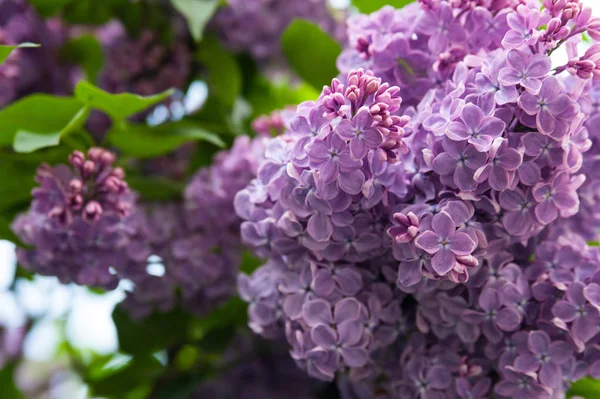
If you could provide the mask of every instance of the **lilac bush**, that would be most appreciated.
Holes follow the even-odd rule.
[[[19,263],[29,270],[79,284],[112,289],[126,279],[130,284],[122,306],[134,320],[180,308],[203,317],[237,294],[248,304],[248,327],[257,335],[288,348],[286,363],[277,351],[247,362],[242,356],[262,345],[242,340],[216,362],[201,348],[195,356],[222,376],[196,386],[195,397],[286,397],[315,397],[316,380],[336,382],[342,398],[563,398],[573,382],[586,376],[600,377],[600,227],[599,130],[600,20],[579,0],[421,0],[400,10],[389,6],[370,14],[349,16],[343,51],[336,60],[339,72],[316,98],[253,120],[256,137],[236,136],[231,149],[216,153],[211,165],[197,170],[178,200],[149,201],[130,190],[112,152],[94,147],[86,155],[75,150],[66,165],[39,167],[30,211],[19,216],[11,227],[27,247],[18,250]],[[100,80],[105,90],[152,94],[170,87],[183,88],[192,74],[190,45],[176,40],[170,48],[147,30],[132,39],[117,22],[102,28],[108,59]],[[249,53],[262,64],[279,56],[279,37],[294,17],[309,18],[331,33],[337,26],[323,1],[230,1],[211,22],[231,50]],[[167,163],[141,164],[142,175],[185,179],[186,149],[171,156],[185,166],[171,170]],[[240,265],[247,249],[264,261],[255,271],[240,274]],[[200,320],[192,319],[199,349],[212,331]],[[557,64],[552,54],[565,50],[568,59]],[[180,344],[187,346],[192,334],[183,334]],[[251,387],[230,382],[252,380]],[[253,85],[242,85],[240,96]],[[206,126],[222,126],[211,119]]]

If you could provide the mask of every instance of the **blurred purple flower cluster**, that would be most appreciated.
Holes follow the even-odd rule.
[[[67,94],[71,88],[70,76],[71,70],[61,62],[58,56],[60,46],[64,43],[65,37],[61,23],[56,20],[45,21],[40,18],[32,7],[24,0],[3,0],[0,4],[0,45],[16,45],[27,42],[40,44],[41,47],[33,49],[16,49],[0,67],[0,109],[21,97],[37,92],[42,92],[56,94]]]
[[[585,241],[598,239],[596,162],[599,138],[595,122],[598,91],[595,81],[599,47],[593,45],[582,55],[576,50],[583,33],[600,40],[600,20],[592,17],[590,9],[577,1],[522,2],[518,1],[422,1],[398,11],[389,6],[371,15],[352,17],[348,23],[350,46],[338,59],[341,76],[325,87],[317,101],[300,104],[295,115],[282,117],[285,133],[269,141],[256,178],[235,197],[235,209],[242,219],[241,238],[268,262],[249,276],[239,275],[238,292],[249,304],[250,327],[265,338],[287,337],[293,359],[313,377],[330,381],[338,374],[347,397],[481,398],[486,397],[547,398],[561,396],[571,382],[585,375],[600,376],[598,354],[600,252]],[[552,68],[550,54],[563,45],[569,54],[568,64]]]
[[[186,188],[183,202],[166,204],[156,203],[141,206],[137,214],[139,230],[128,251],[130,260],[123,275],[134,283],[134,287],[125,300],[123,305],[136,318],[145,317],[154,310],[168,311],[179,302],[185,309],[198,314],[204,314],[231,297],[235,292],[236,278],[241,261],[243,248],[239,232],[241,221],[234,211],[233,200],[236,192],[243,188],[254,178],[264,150],[264,138],[259,137],[252,140],[246,136],[239,136],[230,150],[220,152],[214,158],[211,166],[198,171]],[[152,272],[152,268],[161,265],[165,272],[159,273]],[[176,290],[180,290],[181,298],[176,298]]]
[[[91,148],[87,158],[77,151],[70,156],[71,167],[41,165],[36,179],[40,186],[33,191],[32,209],[15,220],[13,229],[23,242],[36,248],[18,250],[19,263],[28,269],[44,275],[56,276],[63,281],[113,290],[124,279],[134,283],[122,305],[134,318],[143,318],[155,311],[167,312],[179,304],[191,312],[205,314],[234,294],[243,249],[239,232],[241,221],[234,211],[233,197],[254,178],[264,150],[264,138],[251,139],[241,135],[230,150],[217,153],[210,167],[199,170],[187,187],[183,202],[163,203],[136,203],[134,194],[127,187],[122,169],[111,167],[116,157],[105,149]]]
[[[132,216],[135,205],[135,196],[124,181],[125,175],[121,168],[114,168],[115,154],[95,146],[88,151],[87,157],[77,150],[69,158],[70,166],[62,164],[54,167],[44,164],[38,169],[36,180],[39,186],[33,190],[32,210],[19,216],[13,223],[13,229],[25,244],[34,246],[34,249],[17,249],[19,263],[24,267],[39,274],[57,276],[62,283],[68,282],[111,289],[115,288],[120,280],[116,272],[126,264],[126,249],[137,228]]]
[[[221,36],[225,45],[235,51],[246,52],[253,56],[257,61],[264,61],[280,57],[280,43],[281,36],[294,18],[302,18],[312,21],[318,25],[325,31],[340,39],[344,38],[344,29],[343,24],[337,21],[332,12],[328,7],[327,0],[311,0],[299,1],[277,0],[226,0],[227,6],[218,11],[213,24]]]
[[[137,37],[130,37],[121,23],[116,21],[112,21],[101,28],[97,32],[106,53],[105,67],[100,78],[100,87],[112,93],[129,92],[145,96],[159,93],[172,88],[183,90],[186,86],[191,72],[191,58],[190,49],[185,41],[187,38],[183,32],[174,32],[175,39],[173,43],[169,43],[159,37],[156,33],[149,30],[143,30]],[[174,22],[175,28],[184,28],[178,24]]]

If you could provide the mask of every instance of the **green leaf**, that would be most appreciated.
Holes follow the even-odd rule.
[[[26,167],[21,163],[13,162],[3,159],[3,153],[0,157],[0,210],[5,218],[7,210],[27,204],[31,201],[31,191],[35,184],[34,177],[35,167]]]
[[[68,97],[59,97],[42,94],[34,94],[11,104],[0,111],[0,146],[11,145],[18,131],[23,131],[40,134],[54,134],[61,131],[70,124],[82,109],[82,104],[74,98]]]
[[[187,399],[191,398],[194,391],[198,386],[200,378],[196,373],[186,373],[175,377],[174,379],[168,382],[163,386],[162,386],[153,394],[152,399]],[[262,399],[268,399],[267,397]]]
[[[127,175],[127,182],[130,187],[141,195],[144,200],[155,201],[160,201],[180,198],[185,187],[184,183],[177,182],[163,178],[157,177],[149,177],[135,176]]]
[[[220,1],[218,0],[171,0],[171,4],[184,16],[187,22],[190,33],[197,42],[201,40],[207,23],[218,8]]]
[[[67,4],[61,14],[61,17],[66,21],[72,24],[93,25],[101,25],[114,18],[116,8],[124,3],[123,0],[104,0],[100,1],[96,0],[74,0]],[[48,1],[55,1],[53,0],[45,0]]]
[[[38,44],[26,42],[27,43],[22,43],[18,45],[0,45],[0,64],[1,64],[6,60],[13,50],[17,49],[18,48],[36,48],[41,46]]]
[[[84,35],[67,42],[62,51],[64,58],[71,63],[82,66],[82,67],[86,74],[86,78],[88,81],[95,82],[103,64],[103,56],[104,58],[102,47],[97,39],[92,35]]]
[[[310,85],[302,84],[295,86],[286,82],[276,83],[270,81],[261,76],[253,80],[246,96],[247,100],[253,107],[253,117],[271,113],[272,111],[285,108],[287,106],[294,106],[304,101],[317,99],[319,95],[318,91]]]
[[[115,395],[121,398],[126,393],[136,389],[140,386],[153,381],[164,372],[164,368],[154,356],[150,355],[135,356],[131,359],[120,368],[113,372],[103,376],[103,378],[94,378],[91,376],[86,377],[86,382],[90,387],[93,392],[94,396],[111,396]]]
[[[242,258],[242,262],[240,267],[240,271],[249,275],[253,273],[256,269],[265,264],[265,261],[261,259],[256,257],[249,251],[244,251]]]
[[[11,226],[12,221],[7,220],[3,215],[0,215],[0,240],[7,240],[14,243],[19,243],[20,241],[16,235],[15,235],[10,226]]]
[[[37,12],[44,18],[54,16],[57,12],[75,0],[29,0],[30,3],[35,7]]]
[[[29,153],[39,149],[58,145],[61,139],[73,132],[81,128],[87,119],[90,110],[88,106],[83,106],[73,117],[65,127],[59,131],[50,133],[39,133],[23,130],[19,130],[14,138],[13,147],[14,151],[20,153]]]
[[[210,331],[226,326],[232,329],[236,327],[244,327],[247,323],[247,304],[240,297],[233,297],[224,304],[211,312],[211,313],[200,320],[193,320],[193,326],[200,340]]]
[[[415,0],[351,0],[353,5],[362,13],[371,13],[376,11],[387,5],[390,5],[397,9],[402,8],[407,5],[413,2]]]
[[[173,94],[173,90],[168,90],[162,93],[156,95],[145,97],[129,93],[111,94],[101,89],[86,81],[80,81],[75,88],[75,95],[78,100],[91,107],[102,111],[112,117],[115,122],[119,122],[152,106],[164,100]]]
[[[167,153],[185,143],[186,142],[199,140],[206,141],[218,147],[224,147],[224,142],[215,134],[205,130],[188,121],[179,121],[181,122],[167,123],[152,127],[144,124],[131,124],[125,123],[115,126],[109,133],[108,139],[111,144],[119,148],[124,154],[140,158],[150,158]]]
[[[589,378],[585,378],[580,380],[573,383],[570,389],[567,394],[567,397],[578,396],[588,399],[594,399],[600,397],[600,381]]]
[[[9,364],[4,366],[4,368],[0,369],[0,387],[1,397],[4,399],[20,399],[25,398],[18,389],[15,384],[15,380],[14,375],[16,367],[16,364]]]
[[[242,73],[235,57],[229,52],[224,49],[216,36],[212,35],[206,37],[202,42],[196,54],[196,58],[206,69],[207,74],[206,81],[208,85],[211,96],[216,96],[226,107],[232,107],[240,94],[242,89]]]
[[[168,313],[155,313],[142,320],[137,321],[130,319],[129,314],[119,307],[116,307],[112,315],[117,331],[120,349],[124,352],[136,355],[140,355],[149,354],[169,347],[174,344],[186,340],[188,329],[191,319],[190,315],[179,309],[174,310]]]
[[[336,63],[336,59],[342,50],[340,45],[326,33],[314,23],[300,19],[296,19],[290,25],[284,33],[282,39],[282,45],[283,51],[289,63],[297,74],[304,80],[320,91],[324,85],[330,84],[332,79],[338,74]],[[309,45],[309,51],[302,51]]]

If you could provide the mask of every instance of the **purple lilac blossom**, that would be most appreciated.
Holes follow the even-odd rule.
[[[113,167],[116,158],[114,154],[106,150],[95,147],[89,150],[87,156],[76,150],[69,158],[70,166],[62,164],[54,167],[44,164],[39,167],[36,180],[39,185],[32,191],[33,199],[30,211],[17,217],[12,228],[25,244],[30,245],[35,249],[18,249],[17,253],[20,265],[43,275],[57,276],[62,283],[74,282],[78,284],[114,289],[120,280],[116,273],[128,261],[124,252],[137,228],[133,215],[135,211],[135,196],[129,189],[124,180],[125,175],[122,169]]]
[[[240,289],[251,306],[250,326],[263,337],[286,336],[292,357],[310,376],[325,380],[338,379],[343,398],[478,398],[489,397],[540,398],[563,397],[571,382],[587,374],[600,375],[597,349],[600,299],[599,251],[584,240],[597,237],[596,125],[598,91],[594,81],[596,48],[578,58],[574,45],[585,30],[597,41],[599,21],[591,16],[589,8],[577,2],[519,2],[423,0],[398,11],[388,6],[370,15],[352,16],[348,22],[349,46],[337,60],[341,75],[316,101],[299,104],[294,118],[284,122],[285,132],[272,140],[279,152],[259,167],[258,178],[236,195],[236,210],[242,219],[242,239],[269,263],[251,276],[240,276]],[[375,80],[394,95],[378,99],[383,105],[354,104]],[[402,121],[402,133],[389,147],[387,122],[377,127],[384,140],[364,140],[379,120]],[[550,70],[550,54],[566,40],[571,63],[561,69]],[[341,279],[336,269],[347,270]]]

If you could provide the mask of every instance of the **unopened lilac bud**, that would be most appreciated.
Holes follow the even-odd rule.
[[[397,222],[397,225],[390,227],[387,231],[388,235],[396,241],[396,242],[401,244],[410,242],[418,235],[419,231],[419,218],[412,212],[408,212],[406,215],[398,212],[393,215],[393,219]]]
[[[100,163],[106,166],[110,166],[111,165],[115,162],[116,158],[115,154],[109,151],[103,151],[99,160]]]
[[[99,162],[105,150],[99,147],[93,147],[88,150],[88,159],[89,159],[95,162]]]
[[[70,181],[69,185],[69,189],[71,193],[80,193],[83,187],[83,184],[81,180],[78,179],[74,179]]]
[[[71,195],[69,198],[69,207],[73,210],[77,210],[81,209],[82,206],[84,201],[82,195],[80,194],[74,194],[76,195]]]
[[[69,157],[69,161],[74,168],[80,169],[82,168],[85,161],[86,161],[85,157],[83,153],[79,151],[74,151]]]
[[[381,79],[375,78],[373,78],[368,82],[365,88],[365,92],[367,95],[371,95],[377,92],[379,88],[381,83]]]
[[[109,176],[103,183],[104,188],[108,191],[114,193],[118,193],[122,191],[123,187],[123,181],[118,178],[119,177],[113,176]]]
[[[124,170],[120,167],[119,167],[112,169],[111,175],[117,177],[117,178],[122,180],[125,178],[125,174]]]
[[[569,2],[571,3],[566,4],[562,10],[561,15],[561,20],[563,24],[565,24],[569,21],[575,19],[579,15],[580,9],[578,4],[574,2]]]
[[[479,265],[479,261],[475,257],[471,255],[466,255],[468,256],[457,256],[456,259],[459,263],[466,266],[467,267],[475,267]]]
[[[596,67],[595,63],[589,60],[583,60],[578,62],[577,62],[575,66],[576,72],[579,77],[583,79],[589,79],[593,77],[594,75],[593,73]]]
[[[90,201],[85,207],[82,215],[84,220],[88,221],[89,222],[94,222],[98,220],[102,214],[103,212],[102,206],[97,202],[95,201]]]
[[[94,174],[96,170],[96,163],[90,160],[86,160],[83,165],[83,176],[86,180],[87,179],[91,178]]]
[[[349,100],[353,102],[358,100],[360,96],[360,90],[358,87],[354,86],[351,86],[346,89],[346,96]]]
[[[126,216],[130,213],[131,209],[131,208],[130,204],[123,201],[120,201],[115,204],[115,210],[116,208],[118,214],[122,216]]]
[[[72,216],[69,210],[64,207],[57,207],[52,208],[48,214],[49,219],[53,220],[61,226],[66,226],[70,224],[72,220]]]

